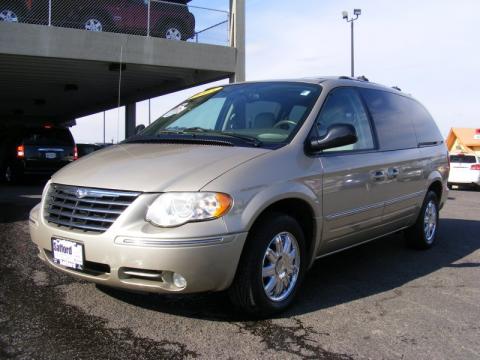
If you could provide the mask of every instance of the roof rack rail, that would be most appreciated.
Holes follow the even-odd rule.
[[[352,78],[348,76],[339,76],[338,79],[345,80],[352,80]]]
[[[357,80],[366,81],[364,82],[369,82],[369,79],[363,75],[360,76],[359,77],[358,75]]]
[[[396,90],[401,92],[402,91],[401,88],[400,88],[397,86],[393,86],[392,88]]]

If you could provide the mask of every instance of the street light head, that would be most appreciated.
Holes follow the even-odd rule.
[[[342,18],[344,19],[348,19],[348,12],[346,11],[342,11]]]
[[[354,9],[354,15],[358,16],[361,15],[361,9]]]

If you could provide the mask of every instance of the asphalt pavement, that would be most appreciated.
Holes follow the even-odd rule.
[[[42,186],[0,186],[0,359],[179,359],[188,358],[225,359],[381,359],[480,359],[480,191],[451,191],[446,207],[442,211],[437,245],[429,251],[416,251],[408,249],[401,234],[387,237],[317,261],[306,277],[296,302],[287,312],[271,320],[254,321],[234,312],[225,293],[182,296],[133,294],[96,286],[53,271],[39,260],[28,232],[28,212],[39,201]]]

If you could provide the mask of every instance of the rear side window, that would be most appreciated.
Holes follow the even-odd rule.
[[[469,155],[451,155],[450,158],[450,162],[453,163],[476,163],[477,161],[475,156]]]
[[[74,141],[72,135],[68,129],[51,128],[37,128],[33,129],[28,129],[23,140],[24,145],[43,146],[74,146]]]
[[[402,96],[391,93],[385,91],[360,88],[361,93],[373,118],[376,128],[379,140],[381,150],[393,150],[415,148],[418,146],[417,138],[412,120],[412,116],[410,108],[406,102],[409,99]]]
[[[443,138],[433,118],[428,112],[423,105],[412,99],[403,97],[403,101],[405,102],[405,106],[410,113],[411,117],[415,130],[417,138],[418,144],[420,146],[432,145],[443,142]]]

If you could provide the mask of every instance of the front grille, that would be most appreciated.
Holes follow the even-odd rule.
[[[137,192],[131,192],[110,190],[96,189],[81,187],[52,184],[49,189],[45,201],[44,215],[47,222],[71,229],[77,229],[86,232],[102,233],[106,231],[132,202],[141,194]]]

